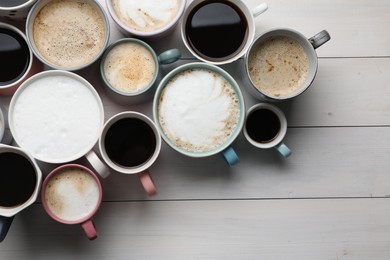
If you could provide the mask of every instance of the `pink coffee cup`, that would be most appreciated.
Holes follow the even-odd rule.
[[[92,220],[92,218],[99,208],[102,200],[102,189],[101,184],[97,176],[89,168],[76,164],[67,164],[59,167],[50,172],[43,182],[41,196],[43,206],[48,215],[55,220],[61,223],[69,225],[80,224],[89,240],[95,240],[98,236],[98,232]]]

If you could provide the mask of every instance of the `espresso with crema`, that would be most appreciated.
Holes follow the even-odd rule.
[[[151,0],[111,0],[114,11],[119,20],[131,29],[142,32],[147,32],[156,31],[163,28],[171,22],[175,17],[179,9],[180,0],[165,0],[161,1]]]
[[[305,82],[308,74],[310,64],[307,55],[299,42],[292,38],[284,36],[274,36],[269,38],[251,50],[248,61],[248,67],[250,78],[255,87],[267,95],[273,97],[287,97],[299,91]]]
[[[234,132],[238,124],[240,113],[239,97],[231,84],[221,75],[213,71],[206,69],[189,69],[178,74],[171,79],[166,85],[159,99],[158,114],[159,122],[167,138],[174,144],[182,149],[192,152],[207,152],[217,148],[224,144]]]
[[[38,13],[34,21],[32,30],[33,40],[37,50],[42,57],[51,64],[64,68],[71,68],[85,65],[95,59],[104,47],[106,35],[106,28],[104,16],[96,5],[92,1],[80,0],[54,0],[45,5]]]
[[[80,220],[90,215],[97,207],[99,203],[99,196],[100,192],[98,184],[92,175],[82,169],[76,168],[66,168],[57,173],[50,178],[45,189],[45,202],[51,212],[60,219],[67,221],[75,221]]]
[[[136,42],[124,42],[115,46],[109,51],[104,60],[104,75],[110,86],[120,92],[127,93],[134,93],[141,92],[148,87],[153,80],[156,72],[156,63],[153,55],[148,48],[143,45]]]

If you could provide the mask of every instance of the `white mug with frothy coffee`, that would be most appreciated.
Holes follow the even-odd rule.
[[[318,59],[315,49],[330,40],[329,34],[325,30],[308,39],[300,33],[290,29],[282,28],[267,31],[254,40],[245,57],[245,73],[247,81],[246,85],[249,91],[255,98],[268,101],[280,101],[290,99],[299,95],[305,91],[312,83],[315,77],[318,66]]]
[[[186,4],[186,0],[165,0],[161,1],[149,0],[106,0],[108,10],[111,16],[120,29],[125,33],[139,37],[154,37],[163,35],[172,30],[178,22],[184,11]]]
[[[100,57],[108,43],[110,29],[109,22],[104,10],[98,2],[94,0],[43,0],[36,3],[32,8],[27,18],[26,27],[26,33],[29,44],[36,57],[44,63],[52,68],[71,71],[82,69],[90,65]]]
[[[154,119],[163,138],[173,149],[185,155],[192,157],[204,157],[213,155],[221,152],[229,165],[234,165],[238,162],[238,158],[231,145],[242,129],[244,118],[244,101],[238,85],[232,77],[225,71],[214,65],[203,63],[190,63],[181,66],[175,69],[165,76],[158,87],[154,98],[153,109]]]

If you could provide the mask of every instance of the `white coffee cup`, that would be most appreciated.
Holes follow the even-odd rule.
[[[251,44],[255,36],[255,18],[268,9],[267,3],[263,3],[250,10],[248,6],[241,0],[230,0],[226,1],[214,0],[194,0],[189,5],[184,12],[183,19],[181,26],[181,34],[183,42],[189,51],[197,58],[202,61],[218,65],[230,63],[245,55]],[[210,13],[202,14],[204,24],[198,28],[214,28],[210,35],[204,35],[204,30],[199,32],[196,38],[202,40],[202,43],[196,44],[189,32],[189,27],[192,22],[193,17],[200,11],[197,9],[210,4],[218,4],[228,6],[226,10],[234,10],[234,23],[226,23],[226,21],[219,21],[217,18],[221,17],[220,7],[214,8]],[[230,26],[236,22],[238,16],[242,21],[242,27],[240,33],[235,35],[232,28],[228,28],[224,31],[221,31],[221,24],[225,25],[224,22]],[[230,43],[237,39],[237,43],[225,52],[219,53],[222,49]],[[209,38],[215,36],[214,40]]]
[[[287,132],[287,121],[283,112],[274,105],[266,103],[258,103],[250,108],[247,112],[243,132],[245,137],[249,143],[256,147],[263,149],[268,149],[272,148],[276,149],[281,156],[286,157],[291,156],[291,150],[282,142]]]
[[[183,13],[186,6],[186,0],[166,0],[160,1],[146,0],[140,1],[136,0],[132,1],[122,0],[106,0],[106,4],[110,15],[121,31],[125,34],[143,38],[154,38],[166,35],[167,33],[171,32],[179,21]],[[114,2],[116,2],[115,8],[114,6]]]

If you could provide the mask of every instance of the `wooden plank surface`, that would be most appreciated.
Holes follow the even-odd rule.
[[[309,1],[269,0],[269,10],[256,19],[256,36],[271,28],[286,27],[297,30],[309,37],[326,28],[333,39],[317,50],[319,65],[317,77],[309,90],[294,100],[277,104],[286,114],[289,127],[285,142],[293,151],[292,156],[286,160],[279,157],[276,152],[259,150],[249,145],[241,134],[233,145],[242,160],[236,167],[230,169],[219,155],[202,159],[191,159],[178,154],[164,143],[161,154],[151,171],[159,191],[156,197],[148,198],[141,188],[137,178],[114,173],[102,182],[104,190],[104,202],[94,220],[101,234],[97,241],[89,242],[78,226],[69,227],[55,222],[47,216],[38,202],[17,216],[5,241],[0,244],[0,260],[17,259],[279,259],[390,260],[390,144],[390,31],[386,28],[390,21],[390,0]],[[134,110],[151,116],[151,101],[138,105],[119,105],[108,98],[102,89],[98,73],[98,63],[78,73],[91,82],[99,92],[103,101],[106,119],[121,111]],[[180,48],[183,58],[175,64],[163,67],[164,75],[180,64],[196,61],[185,48],[178,28],[162,40],[146,40],[158,53],[171,48]],[[242,88],[247,108],[259,101],[251,97],[244,88],[245,81],[242,76],[244,61],[240,60],[221,67],[233,75]],[[123,37],[111,19],[110,42]],[[243,0],[252,9],[263,1]],[[0,97],[0,104],[7,108],[11,97]],[[41,164],[46,175],[55,165]],[[99,0],[104,7],[106,0]],[[80,163],[87,164],[83,158]]]

